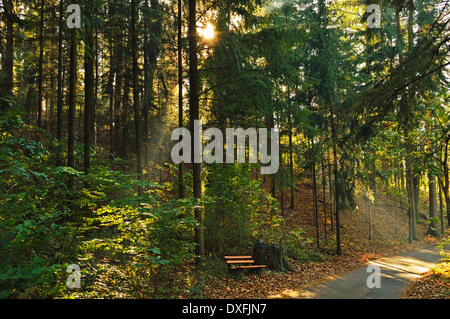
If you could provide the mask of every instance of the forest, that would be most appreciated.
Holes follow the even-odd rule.
[[[363,262],[433,242],[445,241],[450,222],[449,142],[450,138],[450,0],[143,0],[0,0],[0,298],[130,298],[134,299],[261,298],[286,295],[286,291],[329,274],[341,272]],[[263,257],[261,272],[239,274],[229,271],[224,256]]]

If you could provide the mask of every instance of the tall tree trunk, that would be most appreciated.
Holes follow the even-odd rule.
[[[432,235],[430,236],[436,237],[440,236],[439,227],[438,223],[436,221],[437,217],[438,219],[437,204],[437,200],[436,181],[436,177],[434,173],[430,173],[429,176],[429,212],[430,222],[429,227],[427,231],[427,234]]]
[[[266,125],[268,129],[271,129],[275,127],[273,113],[272,113],[266,117]],[[276,175],[272,175],[271,180],[271,193],[273,198],[276,198],[276,183],[275,178],[276,180]],[[267,141],[268,149],[271,153],[272,151],[271,149],[270,136],[267,136]]]
[[[327,242],[327,214],[326,195],[326,173],[324,159],[322,156],[321,162],[322,180],[323,204],[324,220],[324,234],[325,242]]]
[[[109,39],[109,81],[108,79],[109,100],[109,158],[112,159],[115,151],[115,125],[114,118],[115,114],[114,110],[115,98],[115,93],[114,82],[117,86],[117,78],[115,65],[114,61],[115,59],[114,42],[114,38],[112,32]],[[112,21],[113,12],[113,8],[109,8],[109,14],[110,28],[112,29],[113,24]]]
[[[3,8],[5,20],[5,31],[6,35],[5,54],[2,58],[2,67],[4,74],[4,79],[0,79],[0,98],[3,98],[0,101],[0,110],[7,110],[10,106],[9,100],[13,97],[14,81],[14,67],[13,69],[14,61],[14,28],[15,20],[17,20],[17,16],[15,15],[14,4],[13,0],[3,0]]]
[[[196,143],[194,135],[194,121],[199,119],[199,95],[198,58],[198,39],[196,21],[197,23],[196,0],[189,0],[189,65],[189,74],[190,92],[189,96],[190,108],[190,123],[192,139],[191,143],[193,149]],[[194,152],[192,152],[193,178],[193,194],[197,202],[195,209],[195,218],[198,224],[195,228],[195,237],[196,247],[195,252],[199,261],[203,260],[205,256],[204,239],[203,230],[204,226],[203,213],[200,205],[201,195],[201,163],[194,163]]]
[[[450,196],[449,192],[450,184],[450,180],[448,165],[448,151],[449,139],[447,139],[445,143],[443,161],[443,178],[444,176],[442,188],[443,186],[443,191],[446,204],[447,218],[448,226],[450,226]]]
[[[408,206],[409,228],[409,237],[408,239],[410,243],[418,239],[416,232],[416,222],[417,214],[416,203],[415,178],[412,165],[411,152],[412,154],[411,146],[407,144],[406,148],[408,153],[406,160],[406,182],[408,197]]]
[[[119,39],[120,37],[119,44],[115,48],[115,65],[116,73],[113,108],[114,112],[114,152],[119,156],[124,156],[120,141],[122,134],[121,134],[123,129],[122,124],[122,117],[121,113],[123,108],[122,105],[122,88],[124,85],[124,78],[125,74],[124,67],[123,55],[124,49],[122,46],[123,34],[120,34]]]
[[[55,77],[54,70],[52,67],[50,71],[49,87],[48,98],[47,98],[49,102],[48,101],[49,106],[47,116],[47,123],[46,128],[49,133],[54,134],[54,128],[53,130],[54,124],[54,114],[55,100],[54,96],[55,88]]]
[[[177,47],[178,69],[178,125],[180,128],[183,127],[183,74],[182,51],[182,6],[183,0],[178,0],[177,24]],[[184,183],[183,168],[183,164],[181,161],[179,164],[178,176],[179,190],[179,199],[184,198]]]
[[[76,100],[76,94],[77,72],[77,31],[75,28],[70,30],[71,35],[70,52],[69,79],[69,90],[68,113],[68,152],[67,165],[70,167],[75,168],[75,122]]]
[[[149,164],[149,151],[148,147],[149,137],[149,115],[150,105],[152,97],[152,93],[153,83],[150,83],[150,79],[149,46],[149,27],[150,15],[148,14],[149,10],[149,5],[148,0],[145,0],[144,5],[144,12],[143,16],[144,22],[144,50],[143,48],[144,62],[143,70],[144,76],[144,85],[143,108],[143,140],[142,138],[143,146],[143,151],[144,163],[145,171],[147,171],[145,178],[149,180],[149,175],[147,167]]]
[[[437,182],[436,173],[431,168],[428,172],[428,178],[429,200],[429,226],[426,234],[436,237],[440,237],[439,221],[437,197],[438,196],[437,191]],[[426,148],[431,154],[435,154],[434,144],[428,138],[427,143],[430,145]],[[434,156],[431,156],[430,163],[433,167],[436,165],[436,160],[435,162]],[[430,125],[427,125],[427,130],[431,131]],[[441,223],[443,222],[441,219]]]
[[[367,228],[369,229],[368,232],[369,232],[368,239],[371,240],[372,240],[372,223],[371,206],[370,199],[367,199],[367,205],[368,223],[369,227]]]
[[[445,232],[445,225],[444,220],[445,222],[444,211],[444,206],[442,192],[443,194],[443,185],[441,179],[438,179],[439,189],[439,211],[441,230],[441,234],[444,234]]]
[[[94,105],[95,82],[94,75],[94,38],[92,24],[94,19],[90,13],[92,11],[88,9],[88,22],[85,27],[85,95],[84,118],[84,170],[85,174],[89,174],[90,164],[90,156],[92,125],[92,109]]]
[[[413,175],[414,189],[414,202],[415,200],[414,207],[415,209],[416,223],[419,216],[420,210],[419,210],[420,188],[420,179],[421,177],[416,174]]]
[[[93,99],[92,103],[90,119],[91,121],[91,144],[96,148],[98,139],[97,114],[97,101],[99,86],[99,57],[98,30],[93,33],[94,39],[93,49],[94,73],[94,81],[93,79],[94,87]]]
[[[125,67],[124,71],[123,83],[123,87],[122,96],[120,97],[121,101],[118,111],[119,132],[118,137],[118,152],[119,156],[123,158],[127,158],[128,154],[128,132],[129,126],[127,122],[129,111],[133,108],[133,104],[130,101],[130,90],[132,90],[132,81],[126,80],[132,78],[132,70]]]
[[[63,34],[64,2],[60,0],[59,13],[59,18],[58,41],[58,61],[57,84],[57,114],[56,133],[56,137],[58,141],[62,141],[62,122],[63,102],[64,104],[63,95]],[[62,161],[61,157],[59,154],[57,159],[58,165],[61,165]]]
[[[44,4],[44,0],[41,0],[40,17],[40,28],[39,43],[39,47],[38,76],[38,100],[37,111],[38,115],[37,120],[37,126],[42,128],[42,116],[43,104],[42,106],[43,98],[43,67],[44,45],[44,15],[45,9]]]
[[[137,32],[136,28],[137,20],[137,15],[136,0],[131,0],[131,34],[132,38],[131,42],[132,56],[133,97],[135,132],[136,138],[135,136],[136,158],[137,158],[136,169],[138,177],[138,180],[142,180],[142,145],[141,141],[142,137],[141,128],[141,115],[139,101],[139,93],[138,70],[138,51]],[[143,188],[139,186],[138,189],[138,194],[142,195]]]
[[[399,185],[400,180],[399,176],[400,177],[398,173],[396,173],[397,179],[396,177],[395,184],[395,185],[398,190],[399,196],[400,212],[402,209],[402,202],[401,198],[402,194]],[[398,234],[398,209],[395,209],[395,234]]]
[[[292,125],[290,125],[289,130],[289,159],[290,175],[291,179],[290,188],[290,208],[293,209],[295,208],[295,183],[294,178],[293,157],[293,142],[292,129]],[[290,118],[290,123],[291,121],[291,116]]]
[[[330,117],[332,132],[332,137],[333,159],[334,181],[334,188],[335,210],[336,232],[336,251],[337,255],[341,255],[342,251],[341,247],[340,226],[340,188],[338,174],[338,170],[337,147],[337,136],[334,118],[334,114],[332,104],[331,102],[329,106],[330,110]]]
[[[320,243],[319,226],[318,205],[317,186],[316,171],[316,167],[314,152],[314,143],[312,138],[311,141],[311,172],[313,183],[313,197],[314,219],[314,224],[316,231],[316,244],[317,248],[320,248]]]
[[[329,197],[330,215],[331,231],[334,232],[334,208],[335,204],[333,199],[332,174],[331,156],[331,152],[330,152],[327,157],[328,176],[329,192]]]

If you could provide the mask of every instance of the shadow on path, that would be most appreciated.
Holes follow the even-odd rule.
[[[423,273],[427,271],[442,259],[440,249],[434,244],[413,251],[399,256],[382,258],[371,262],[360,268],[340,275],[333,275],[319,281],[308,284],[297,289],[295,293],[291,294],[292,298],[312,299],[400,299],[409,285]],[[374,273],[368,270],[369,265],[380,267],[381,275],[379,288],[369,288],[367,284],[368,278]]]

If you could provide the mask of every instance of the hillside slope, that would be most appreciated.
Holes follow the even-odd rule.
[[[214,262],[206,266],[206,273],[213,272],[201,280],[201,287],[208,288],[201,297],[212,298],[288,298],[295,295],[295,288],[333,274],[346,272],[372,260],[387,256],[391,256],[410,251],[418,247],[428,244],[433,240],[425,235],[427,227],[425,221],[419,223],[417,229],[420,240],[412,243],[408,243],[408,224],[406,211],[395,213],[397,207],[393,207],[392,199],[389,206],[383,193],[378,193],[376,204],[372,205],[372,240],[368,239],[368,225],[364,201],[357,198],[358,208],[354,211],[343,211],[341,217],[342,256],[335,256],[335,238],[331,228],[328,208],[327,217],[327,241],[324,240],[324,230],[323,201],[319,203],[319,225],[321,241],[321,249],[316,249],[315,239],[307,247],[310,257],[321,257],[308,260],[290,260],[294,271],[282,273],[267,271],[260,275],[248,275],[243,278],[236,279],[226,275],[222,275],[212,270],[218,265]],[[285,204],[284,211],[286,218],[286,230],[300,228],[305,230],[305,236],[314,239],[315,235],[312,196],[312,189],[308,181],[297,185],[296,193],[295,208],[289,210],[289,191],[284,194]],[[323,193],[319,192],[318,198],[322,198]],[[279,193],[276,198],[280,199]],[[182,298],[187,296],[177,296]]]

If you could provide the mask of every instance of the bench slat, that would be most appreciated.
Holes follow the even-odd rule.
[[[224,256],[225,259],[228,266],[229,270],[250,269],[266,268],[268,266],[264,265],[249,265],[247,264],[252,264],[255,262],[252,258],[252,256]]]
[[[264,268],[267,266],[265,265],[253,265],[251,266],[241,266],[231,267],[231,269],[247,269],[260,268]]]
[[[227,260],[227,262],[226,260],[227,264],[231,264],[244,263],[254,263],[254,261],[252,260]]]

